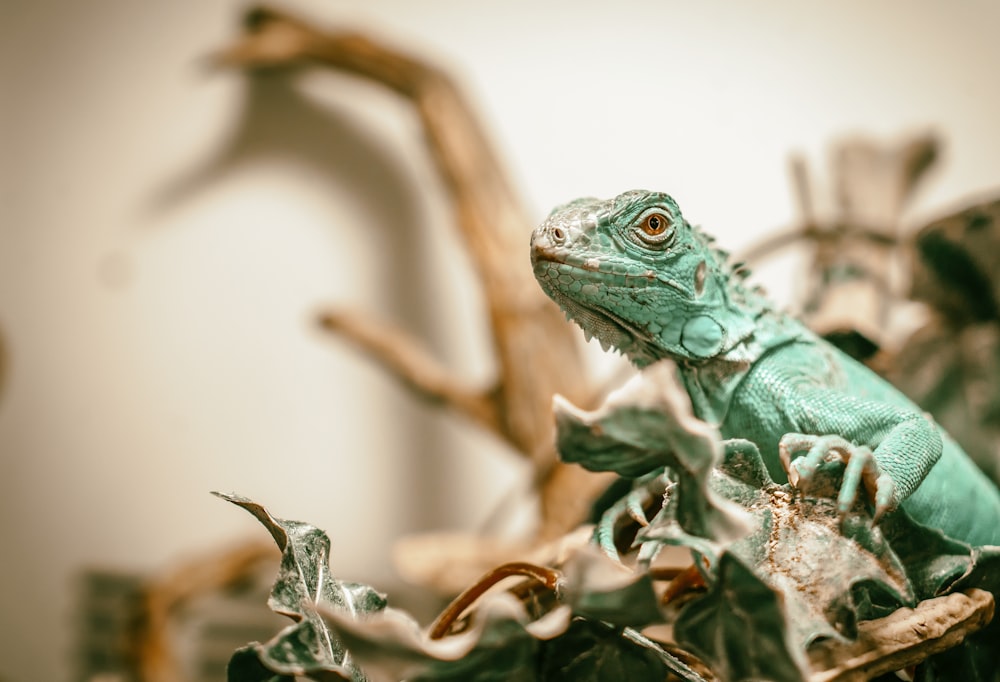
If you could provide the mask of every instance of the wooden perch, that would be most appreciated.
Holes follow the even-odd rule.
[[[418,341],[408,336],[403,330],[390,325],[377,323],[367,316],[341,311],[325,313],[320,318],[321,328],[338,334],[354,343],[392,374],[396,376],[423,399],[448,406],[463,414],[490,430],[500,433],[499,420],[495,403],[487,391],[479,391],[458,383],[453,376],[432,357],[422,349]]]
[[[532,460],[541,488],[542,506],[541,539],[559,537],[583,520],[591,501],[606,479],[557,462],[553,445],[552,396],[558,392],[580,405],[592,404],[598,392],[589,386],[576,335],[553,303],[547,300],[534,281],[527,256],[527,242],[532,226],[477,118],[456,84],[440,69],[359,34],[323,31],[281,11],[263,7],[251,10],[245,17],[245,33],[232,45],[215,56],[216,64],[247,69],[271,68],[296,64],[313,64],[346,72],[381,84],[412,101],[423,127],[429,150],[454,208],[455,222],[480,279],[487,307],[498,374],[493,391],[477,392],[435,361],[407,336],[354,314],[330,313],[322,318],[323,327],[351,340],[419,395],[455,409],[494,433]]]
[[[9,361],[3,337],[2,330],[0,330],[0,398],[2,398],[7,377]]]

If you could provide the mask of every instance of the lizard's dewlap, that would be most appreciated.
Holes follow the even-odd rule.
[[[558,303],[567,316],[581,326],[588,341],[592,338],[597,338],[605,350],[614,348],[630,356],[653,356],[653,342],[648,333],[633,326],[612,312],[599,306],[588,304],[589,299],[599,292],[600,287],[625,286],[625,276],[600,272],[545,259],[537,259],[534,264],[535,276],[547,294]],[[584,272],[594,282],[586,282],[572,273],[577,270]]]

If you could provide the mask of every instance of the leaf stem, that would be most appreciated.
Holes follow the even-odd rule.
[[[526,562],[511,562],[500,566],[492,570],[454,599],[442,612],[431,626],[429,637],[434,640],[445,637],[462,614],[487,591],[499,582],[509,577],[520,576],[535,580],[554,592],[562,579],[562,574],[558,571]]]
[[[702,590],[706,588],[704,577],[695,565],[691,565],[690,567],[676,575],[668,585],[661,598],[661,606],[665,606],[685,594],[697,590]]]

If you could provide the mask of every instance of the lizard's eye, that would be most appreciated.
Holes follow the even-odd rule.
[[[646,217],[642,223],[641,228],[646,235],[651,236],[659,236],[666,232],[670,224],[668,219],[663,215],[659,213],[653,213]]]
[[[667,247],[672,242],[674,231],[671,221],[663,212],[653,211],[642,217],[637,224],[633,233],[641,245],[663,249]]]

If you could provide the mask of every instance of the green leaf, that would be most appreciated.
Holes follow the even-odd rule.
[[[972,547],[965,543],[946,536],[939,530],[927,527],[913,520],[903,511],[898,511],[887,516],[881,525],[893,549],[899,556],[915,589],[918,599],[926,599],[941,595],[950,590],[959,579],[971,571],[975,560]]]
[[[571,556],[565,567],[565,584],[562,590],[564,600],[571,608],[575,615],[621,627],[642,627],[663,620],[651,579],[647,573],[633,571],[608,557],[594,546],[585,546]]]
[[[665,465],[669,458],[662,450],[662,441],[653,450],[642,443],[643,436],[650,431],[650,427],[658,427],[662,418],[657,412],[631,407],[624,407],[605,417],[587,420],[584,413],[575,413],[569,410],[568,403],[556,402],[557,441],[560,457],[564,462],[578,464],[591,471],[610,471],[626,478],[637,478]]]
[[[283,520],[272,516],[263,506],[241,496],[213,493],[247,510],[268,529],[282,553],[278,575],[268,600],[270,609],[297,621],[266,643],[256,643],[237,652],[230,664],[231,669],[245,672],[248,680],[270,680],[265,677],[256,677],[249,652],[253,652],[263,668],[281,676],[306,675],[316,680],[362,680],[366,679],[345,648],[319,615],[318,609],[333,610],[351,619],[378,612],[386,607],[386,596],[365,585],[342,581],[332,576],[329,566],[330,540],[324,532],[306,523]]]
[[[540,654],[540,679],[546,682],[568,682],[610,680],[626,680],[630,682],[662,682],[671,670],[664,659],[665,653],[653,642],[629,629],[624,630],[603,622],[575,617],[564,634],[545,643]],[[686,668],[687,676],[681,678],[695,681],[703,679]]]
[[[227,682],[295,682],[294,676],[277,674],[265,667],[261,661],[255,644],[251,644],[237,650],[231,658],[227,667]]]
[[[996,646],[1000,639],[1000,617],[995,615],[991,622],[983,629],[966,638],[961,644],[933,657],[925,664],[926,672],[920,682],[935,680],[968,680],[972,682],[996,682],[1000,664],[1000,647]],[[972,547],[968,571],[951,586],[952,591],[964,590],[973,587],[989,591],[996,597],[1000,594],[1000,546]]]
[[[638,477],[666,466],[673,472],[679,489],[676,519],[687,534],[722,542],[732,541],[747,532],[746,515],[734,504],[715,493],[708,485],[716,464],[722,460],[724,449],[718,430],[693,415],[689,398],[677,379],[674,365],[667,360],[649,366],[620,389],[612,393],[601,407],[593,411],[582,410],[557,396],[554,402],[557,426],[557,445],[562,461],[579,463],[586,468],[599,471],[613,471],[627,477]]]
[[[870,517],[860,504],[843,518],[837,511],[835,499],[807,496],[789,486],[771,482],[759,487],[763,463],[752,460],[760,454],[742,447],[726,448],[728,461],[714,471],[709,483],[716,494],[741,505],[750,513],[752,532],[730,544],[712,543],[684,531],[677,519],[681,503],[669,496],[660,513],[637,536],[637,543],[654,544],[654,549],[642,548],[643,555],[655,554],[655,544],[686,545],[709,560],[708,582],[719,580],[721,557],[729,553],[770,589],[780,593],[784,617],[774,637],[791,642],[800,653],[818,638],[852,636],[858,620],[877,617],[903,605],[916,603],[903,566],[878,527],[871,527]],[[832,469],[819,472],[816,488],[836,494],[837,487],[822,477],[835,475]]]
[[[569,617],[568,608],[559,609],[532,623],[522,604],[510,594],[501,593],[481,599],[477,606],[471,627],[466,631],[433,641],[413,618],[404,612],[388,608],[363,620],[350,619],[341,612],[323,609],[322,615],[327,625],[347,646],[361,666],[379,680],[473,680],[480,682],[511,680],[534,682],[537,678],[535,662],[540,644],[539,637],[550,638],[565,630]]]
[[[236,652],[229,665],[230,682],[290,682],[294,674],[316,680],[365,679],[361,668],[382,679],[491,682],[496,681],[539,682],[550,679],[609,679],[601,675],[611,673],[614,679],[663,679],[669,669],[689,682],[701,682],[701,678],[659,646],[629,628],[579,618],[569,631],[571,608],[565,605],[533,621],[521,603],[506,592],[480,600],[468,631],[432,641],[412,617],[398,610],[386,608],[384,597],[366,587],[329,578],[328,560],[329,542],[325,534],[307,524],[274,518],[259,504],[235,495],[219,495],[249,511],[265,525],[283,551],[282,564],[268,603],[276,611],[291,616],[296,623],[265,644],[252,644]],[[575,607],[592,618],[605,618],[631,624],[660,620],[656,599],[648,576],[629,572],[599,554],[584,552],[572,564],[569,590]],[[596,678],[576,677],[594,672]]]
[[[789,640],[785,634],[788,629],[781,596],[759,578],[739,558],[727,552],[721,556],[716,580],[706,595],[690,603],[682,610],[673,629],[678,642],[709,663],[713,670],[722,680],[739,680],[756,679],[774,682],[802,682],[805,678],[806,664],[800,644]]]
[[[570,608],[560,607],[536,621],[528,622],[524,607],[508,593],[485,598],[476,611],[470,630],[438,640],[430,640],[410,616],[390,608],[365,621],[350,621],[335,613],[325,614],[330,625],[366,669],[381,679],[432,682],[552,682],[560,680],[596,681],[601,680],[664,680],[670,671],[687,682],[705,682],[702,678],[655,643],[631,629],[580,617],[570,619]]]

